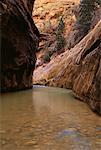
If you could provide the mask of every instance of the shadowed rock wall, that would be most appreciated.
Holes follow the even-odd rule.
[[[1,69],[0,72],[0,82],[1,92],[11,91],[24,89],[32,87],[32,76],[35,65],[36,59],[35,51],[36,51],[38,47],[39,40],[38,40],[40,35],[38,30],[35,25],[31,16],[34,2],[34,0],[1,0],[0,3],[0,11],[1,30],[1,46],[0,50],[1,58],[0,65]]]

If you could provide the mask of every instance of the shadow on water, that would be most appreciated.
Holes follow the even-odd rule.
[[[101,144],[101,132],[100,128],[101,121],[100,117],[93,113],[87,106],[87,105],[80,101],[77,101],[73,96],[73,94],[71,90],[57,88],[40,86],[33,86],[33,89],[19,92],[2,94],[0,97],[0,130],[1,146],[2,150],[31,150],[35,149],[46,150],[96,150],[100,150]]]

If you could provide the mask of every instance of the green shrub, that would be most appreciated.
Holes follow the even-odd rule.
[[[50,61],[51,55],[52,57],[52,52],[50,51],[48,51],[44,54],[43,59],[45,63]]]
[[[58,35],[56,38],[57,41],[56,46],[56,51],[59,51],[64,48],[65,44],[65,40],[63,36],[64,35]]]
[[[59,23],[56,30],[56,44],[55,51],[59,51],[64,48],[65,44],[65,39],[63,34],[65,25],[63,21],[62,16],[59,20]]]

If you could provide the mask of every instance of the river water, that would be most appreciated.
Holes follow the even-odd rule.
[[[2,94],[0,98],[0,150],[101,150],[101,118],[91,111],[86,104],[82,102],[77,100],[73,97],[73,93],[69,90],[57,88],[48,87],[34,86],[33,89],[19,92]]]

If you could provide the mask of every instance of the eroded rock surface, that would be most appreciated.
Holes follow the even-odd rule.
[[[36,0],[34,6],[33,16],[35,23],[37,26],[39,30],[44,36],[42,41],[40,42],[39,47],[37,54],[37,58],[36,67],[38,67],[44,65],[59,54],[65,51],[66,41],[67,43],[67,37],[70,31],[71,31],[76,20],[74,13],[74,9],[78,9],[79,0],[45,0],[39,1],[41,0]],[[62,23],[60,17],[65,25],[60,27],[60,26]],[[61,29],[61,27],[62,27],[63,32],[61,33],[59,33]],[[59,32],[56,31],[58,30]],[[48,62],[47,60],[48,58]]]
[[[92,110],[96,111],[97,113],[101,114],[101,44],[101,21],[99,21],[99,22],[91,32],[86,36],[72,49],[63,53],[59,56],[51,61],[46,67],[40,67],[36,70],[34,74],[33,81],[36,84],[43,84],[52,86],[68,88],[73,89],[73,90],[76,94],[77,97],[82,100],[89,104]],[[40,76],[38,76],[38,75],[40,71]]]
[[[101,2],[96,0],[90,1],[92,0],[83,0],[79,2],[81,3],[80,4],[78,10],[77,8],[75,9],[74,10],[75,17],[77,18],[72,31],[69,34],[67,40],[67,48],[70,48],[68,49],[72,48],[84,38],[84,36],[86,36],[89,32],[90,31],[91,31],[101,18]]]
[[[10,91],[24,89],[32,87],[32,78],[33,70],[35,65],[36,59],[35,51],[37,50],[38,46],[38,39],[40,35],[39,32],[34,23],[31,15],[34,2],[34,0],[3,0],[1,1],[0,2],[0,11],[1,31],[1,53],[0,51],[1,56],[0,67],[1,67],[0,76],[0,83],[1,91],[6,92],[6,91]]]

